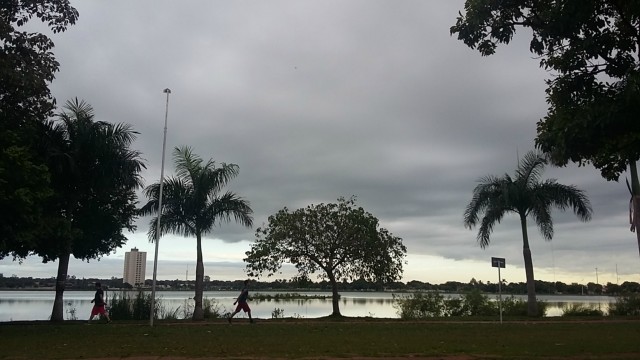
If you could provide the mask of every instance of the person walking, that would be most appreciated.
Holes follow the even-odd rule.
[[[235,311],[229,316],[228,321],[230,323],[232,322],[232,318],[238,313],[242,310],[247,313],[251,324],[254,322],[251,315],[251,310],[248,304],[249,291],[248,289],[249,281],[248,279],[244,281],[244,287],[234,303],[232,304],[237,305]]]
[[[112,322],[106,309],[106,303],[104,299],[104,293],[101,286],[101,282],[96,282],[95,285],[96,290],[93,301],[92,299],[90,303],[94,303],[91,313],[90,317],[87,323],[90,323],[94,316],[101,315],[106,317],[108,323]]]

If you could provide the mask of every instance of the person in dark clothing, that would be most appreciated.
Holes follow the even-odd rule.
[[[234,312],[228,317],[228,322],[231,323],[233,317],[242,310],[247,313],[250,321],[252,323],[254,322],[251,315],[251,310],[247,302],[249,295],[248,285],[250,284],[248,279],[244,281],[244,287],[234,303],[237,306]]]
[[[89,322],[96,316],[102,315],[107,318],[107,323],[112,322],[106,309],[106,303],[104,299],[104,293],[100,283],[96,281],[95,286],[96,290],[93,301],[92,299],[90,303],[94,303],[91,313],[91,315],[88,322]]]

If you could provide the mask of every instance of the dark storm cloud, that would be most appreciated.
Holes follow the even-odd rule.
[[[172,175],[171,151],[174,146],[189,145],[202,157],[240,165],[240,174],[228,187],[250,201],[255,212],[256,227],[284,206],[295,208],[356,194],[359,204],[379,218],[382,225],[404,240],[410,254],[426,254],[462,261],[484,261],[495,254],[506,256],[514,266],[522,266],[522,236],[517,216],[508,216],[495,229],[490,247],[484,250],[476,244],[476,231],[463,228],[462,215],[480,176],[513,174],[518,158],[533,148],[537,121],[546,113],[544,80],[550,77],[529,54],[527,33],[518,34],[511,45],[499,48],[495,56],[483,57],[448,34],[464,1],[318,1],[220,2],[118,1],[106,3],[77,1],[81,21],[66,32],[55,36],[55,53],[62,66],[52,88],[59,102],[77,96],[94,105],[98,120],[131,123],[140,134],[134,145],[143,152],[149,168],[143,173],[148,185],[159,180],[166,86],[170,88],[166,173]],[[535,266],[560,274],[590,274],[597,263],[612,275],[616,264],[627,274],[637,274],[637,248],[626,223],[628,195],[623,183],[606,183],[595,169],[571,167],[547,170],[544,176],[587,190],[595,211],[592,223],[580,223],[574,215],[554,212],[556,229],[553,243],[544,243],[532,222],[529,229]],[[230,242],[253,239],[253,230],[223,223],[212,236]],[[139,232],[146,232],[148,219],[140,220]]]

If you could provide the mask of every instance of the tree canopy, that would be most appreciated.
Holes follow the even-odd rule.
[[[450,31],[471,48],[475,48],[483,55],[493,55],[499,43],[508,44],[520,26],[531,30],[530,51],[540,58],[540,66],[551,71],[552,77],[547,82],[548,113],[538,124],[537,146],[550,155],[554,165],[565,165],[571,161],[579,164],[592,163],[607,180],[617,180],[629,165],[634,165],[640,157],[640,121],[636,118],[640,112],[640,2],[620,0],[542,1],[518,1],[466,0],[464,14],[460,14]]]
[[[406,249],[401,238],[394,236],[387,230],[380,227],[378,219],[360,207],[355,207],[355,198],[348,199],[339,198],[337,203],[323,203],[316,205],[310,205],[292,212],[286,207],[269,217],[267,226],[258,228],[255,233],[256,239],[245,259],[249,276],[258,276],[266,272],[270,276],[277,272],[285,262],[293,264],[297,269],[300,277],[306,278],[312,273],[331,282],[333,291],[333,315],[340,315],[338,301],[337,281],[361,279],[382,283],[395,281],[401,277]]]
[[[39,235],[38,241],[30,251],[42,257],[44,262],[58,260],[58,272],[52,321],[63,320],[62,301],[70,255],[83,260],[94,259],[120,248],[127,240],[122,229],[135,230],[134,222],[138,215],[136,190],[142,186],[140,174],[144,166],[138,151],[130,149],[137,133],[127,124],[115,124],[94,120],[93,108],[88,104],[76,99],[66,103],[65,108],[56,119],[47,121],[42,127],[41,151],[46,154],[46,162],[50,173],[53,195],[47,199],[44,205],[47,226]]]
[[[139,151],[130,148],[138,133],[129,125],[122,123],[116,124],[94,120],[93,108],[86,102],[75,99],[66,103],[63,111],[59,113],[56,119],[47,121],[44,130],[46,134],[40,146],[45,153],[50,174],[52,187],[55,191],[46,208],[53,214],[59,214],[62,221],[68,223],[68,234],[56,229],[57,234],[62,236],[60,242],[45,241],[35,252],[46,260],[53,260],[62,252],[70,250],[76,258],[87,260],[106,254],[120,247],[126,242],[126,238],[122,233],[123,229],[132,231],[136,229],[134,223],[138,213],[136,206],[136,190],[143,186],[140,173],[145,167]]]
[[[43,203],[52,193],[49,183],[49,175],[43,158],[38,155],[35,147],[39,141],[37,127],[53,114],[55,104],[48,87],[58,69],[59,65],[51,51],[54,45],[50,38],[40,33],[29,33],[18,29],[34,18],[42,21],[55,33],[64,31],[78,19],[78,13],[70,4],[68,0],[47,0],[43,1],[30,0],[26,1],[3,1],[0,7],[0,145],[0,206],[4,214],[0,219],[0,258],[10,254],[21,258],[28,254],[14,250],[20,248],[25,249],[35,240],[43,225]]]

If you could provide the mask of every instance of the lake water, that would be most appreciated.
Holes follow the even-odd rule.
[[[55,296],[55,291],[0,291],[0,322],[26,320],[47,320],[50,316]],[[356,317],[398,318],[391,292],[341,292],[340,309],[342,315]],[[286,317],[316,318],[329,315],[332,311],[331,298],[326,299],[292,300],[250,301],[253,316],[257,318],[271,318],[275,309],[281,310],[281,316]],[[563,306],[582,304],[594,308],[599,308],[606,313],[610,303],[615,301],[614,297],[600,296],[538,295],[538,299],[548,302],[547,316],[561,316]],[[64,295],[65,309],[65,318],[70,319],[74,310],[77,320],[88,320],[92,306],[93,291],[66,291]],[[168,312],[177,309],[180,315],[186,304],[192,304],[193,291],[156,291],[163,309]],[[239,292],[219,291],[204,291],[204,297],[215,300],[223,311],[233,311],[233,303]],[[326,292],[306,292],[301,294],[331,296]],[[112,298],[114,291],[106,291],[107,302]],[[259,293],[274,295],[281,292],[260,291]],[[235,316],[242,318],[245,314],[242,312]],[[515,297],[526,300],[525,295]],[[454,297],[458,295],[444,295]],[[131,296],[135,297],[134,291]]]

